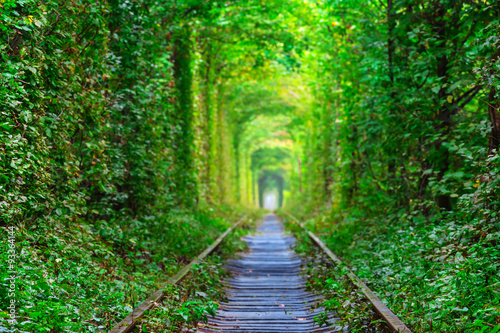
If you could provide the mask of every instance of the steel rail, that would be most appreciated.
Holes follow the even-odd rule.
[[[221,303],[215,315],[209,317],[207,323],[200,323],[197,332],[210,333],[278,333],[289,332],[293,333],[348,332],[342,327],[336,324],[341,320],[332,313],[328,313],[328,322],[333,325],[320,328],[313,318],[325,310],[320,307],[316,307],[321,298],[305,290],[306,284],[300,274],[300,269],[302,261],[291,248],[296,239],[284,233],[284,227],[280,218],[273,214],[268,214],[257,228],[255,235],[248,235],[243,239],[247,244],[249,251],[243,252],[239,258],[227,261],[226,268],[234,274],[227,281],[227,299]]]
[[[210,246],[187,265],[181,269],[178,273],[167,281],[161,288],[156,291],[119,323],[108,332],[111,333],[125,333],[130,332],[144,315],[146,311],[150,310],[155,305],[163,299],[165,295],[165,290],[168,286],[177,284],[179,282],[186,276],[192,266],[198,263],[207,256],[211,254],[220,244],[228,234],[236,228],[242,221],[239,221],[229,228],[213,242]]]
[[[348,268],[347,275],[354,285],[360,289],[373,306],[375,311],[381,316],[388,326],[393,332],[412,333],[412,331],[377,297],[374,292],[367,287],[365,283],[350,270]],[[343,265],[342,261],[313,233],[305,228],[304,224],[292,215],[286,212],[283,213],[290,218],[306,231],[308,235],[318,247],[320,247],[330,258],[334,262],[338,265]]]

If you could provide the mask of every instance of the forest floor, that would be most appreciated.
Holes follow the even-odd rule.
[[[17,328],[7,323],[8,313],[2,312],[0,322],[0,332],[63,332],[104,332],[112,328],[171,276],[214,241],[216,237],[237,219],[244,219],[250,222],[231,234],[213,255],[194,267],[182,283],[168,290],[165,300],[145,317],[138,327],[138,332],[176,332],[187,326],[198,327],[198,323],[208,320],[207,315],[214,315],[220,303],[228,301],[223,281],[232,276],[223,264],[246,246],[241,238],[253,229],[264,212],[236,210],[221,206],[205,208],[196,212],[177,212],[164,218],[175,237],[161,238],[163,232],[151,226],[147,233],[141,233],[145,225],[134,225],[127,229],[112,230],[108,225],[65,224],[50,226],[50,233],[27,225],[16,229],[15,240],[23,248],[16,263],[18,270],[17,288],[24,292],[16,305],[20,319]],[[453,223],[429,225],[426,221],[403,226],[400,218],[384,224],[364,220],[347,219],[333,228],[324,226],[325,216],[307,221],[306,227],[319,235],[327,244],[391,309],[413,332],[498,332],[500,327],[493,324],[498,310],[498,280],[496,260],[500,255],[500,249],[486,237],[477,243],[473,226],[459,228]],[[297,239],[294,248],[304,263],[302,270],[307,290],[324,296],[323,313],[315,314],[313,321],[324,325],[329,317],[328,313],[335,313],[342,319],[335,324],[364,332],[382,332],[383,326],[369,304],[347,279],[343,267],[336,267],[312,245],[304,231],[293,223],[286,223],[287,227]],[[2,252],[1,264],[8,264],[6,247]],[[2,266],[3,279],[8,278],[9,270]]]
[[[16,298],[17,324],[10,325],[8,312],[0,312],[0,332],[104,332],[110,329],[181,268],[206,248],[237,219],[244,218],[250,226],[262,213],[242,209],[234,210],[223,206],[203,208],[193,212],[176,211],[146,225],[139,221],[124,228],[108,224],[62,223],[41,228],[30,225],[16,227],[14,236],[16,247],[22,249],[16,259],[16,289],[20,291],[20,297]],[[218,292],[216,283],[224,273],[219,263],[244,245],[238,239],[248,231],[246,226],[233,233],[210,260],[195,267],[192,273],[191,284],[183,285],[172,291],[176,296],[168,309],[164,307],[165,317],[175,327],[194,320],[189,307],[198,306],[207,307],[209,299],[205,295],[212,295]],[[5,282],[10,276],[7,242],[0,242],[0,278]],[[1,228],[1,236],[7,238],[7,231]],[[184,307],[186,313],[173,311]],[[185,303],[189,300],[199,302],[195,304]],[[169,229],[167,234],[163,228],[166,224]],[[196,290],[192,288],[194,283],[198,284]],[[186,301],[179,303],[180,298]]]
[[[407,326],[415,332],[476,332],[500,332],[500,317],[499,290],[500,282],[498,262],[500,251],[494,235],[488,236],[480,224],[459,225],[451,216],[444,217],[438,222],[430,223],[424,218],[406,219],[398,215],[388,216],[383,220],[358,216],[354,213],[333,226],[325,215],[309,220],[306,227],[321,237],[332,251],[341,257],[345,264],[369,286]],[[342,273],[325,264],[325,258],[318,256],[316,265],[307,271],[314,279],[312,287],[325,293],[332,300],[326,308],[343,309],[344,317],[351,325],[370,325],[370,315],[359,310],[367,307],[350,293],[353,288],[343,282]],[[291,229],[295,228],[300,247],[298,252],[303,252],[312,257],[316,251],[309,243],[306,234],[290,224]]]

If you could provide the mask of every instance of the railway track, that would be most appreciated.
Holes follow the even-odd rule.
[[[314,322],[314,317],[325,309],[314,308],[320,298],[305,291],[305,283],[299,274],[301,261],[291,249],[295,238],[283,235],[283,225],[275,215],[268,215],[257,230],[257,235],[245,237],[251,252],[243,254],[242,258],[238,260],[229,260],[227,267],[234,273],[234,278],[229,279],[228,302],[221,305],[214,319],[210,317],[207,325],[199,329],[200,332],[259,332],[263,333],[282,332],[341,332],[343,328],[335,325],[335,321],[340,320],[332,315],[329,322],[334,326],[320,328]]]
[[[291,248],[295,240],[292,236],[284,235],[283,224],[276,215],[269,214],[258,228],[256,235],[244,237],[250,250],[237,260],[229,260],[226,267],[233,272],[233,278],[228,280],[227,302],[220,305],[215,317],[210,317],[207,324],[199,324],[198,331],[207,333],[218,332],[257,332],[262,333],[285,332],[346,332],[349,330],[335,324],[339,319],[332,313],[328,315],[330,326],[320,328],[314,321],[314,317],[325,310],[316,306],[322,298],[305,291],[305,282],[299,274],[301,261]],[[390,331],[412,333],[353,272],[348,272],[348,276],[356,287],[360,289],[372,304],[374,309],[384,319]],[[146,311],[164,296],[161,288],[136,309],[126,318],[109,332],[118,333],[130,332]],[[185,276],[191,266],[211,253],[236,225],[229,229],[203,253],[166,284],[175,284]],[[341,264],[340,259],[333,254],[319,238],[312,233],[308,232],[311,239],[337,264]]]

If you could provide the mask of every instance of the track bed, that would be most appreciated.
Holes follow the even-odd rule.
[[[321,298],[305,291],[305,282],[299,274],[301,262],[291,248],[295,240],[292,236],[283,235],[283,225],[275,215],[268,215],[258,229],[256,236],[247,236],[245,239],[250,249],[248,253],[242,254],[242,258],[238,260],[230,260],[226,266],[234,273],[234,278],[229,280],[228,297],[228,303],[222,303],[214,319],[210,317],[208,323],[199,328],[199,332],[257,332],[261,333],[274,332],[335,332],[346,331],[334,324],[338,319],[331,313],[330,320],[333,326],[320,328],[314,322],[314,316],[323,310],[314,306]]]

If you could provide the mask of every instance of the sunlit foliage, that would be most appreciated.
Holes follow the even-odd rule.
[[[500,114],[498,110],[499,5],[494,1],[478,2],[463,1],[259,0],[236,1],[164,0],[57,1],[7,0],[0,2],[0,211],[3,225],[15,225],[25,253],[19,264],[26,268],[26,282],[36,276],[36,284],[21,284],[18,291],[22,304],[43,304],[22,314],[29,329],[104,330],[126,314],[125,300],[139,301],[159,280],[151,277],[141,291],[126,295],[134,271],[142,276],[168,274],[212,239],[227,223],[208,212],[223,205],[261,207],[266,193],[277,195],[280,206],[304,218],[316,218],[310,225],[325,236],[332,248],[361,270],[359,275],[375,282],[374,287],[414,330],[443,332],[485,330],[499,323],[498,272],[499,261],[498,240]],[[97,270],[96,283],[81,288],[86,290],[98,285],[110,296],[101,302],[110,311],[95,313],[91,306],[92,293],[82,293],[81,303],[60,307],[88,272]],[[68,250],[66,265],[79,272],[55,287],[48,282],[61,272],[54,260]],[[201,237],[204,226],[211,236],[192,247],[182,242],[178,235]],[[140,260],[131,265],[124,258],[132,252]],[[89,241],[85,256],[77,253]],[[54,293],[57,288],[57,301],[43,293]],[[2,310],[8,299],[1,294]],[[113,301],[122,307],[110,308]]]

